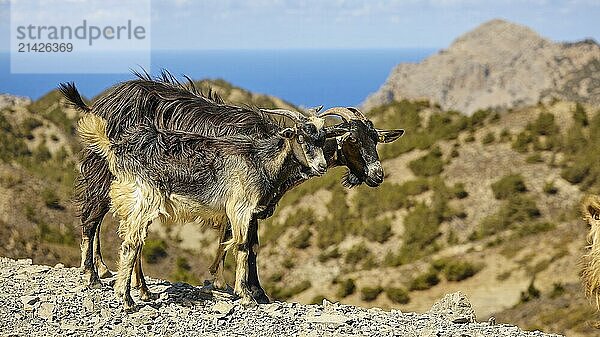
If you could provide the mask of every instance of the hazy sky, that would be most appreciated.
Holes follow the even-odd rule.
[[[265,48],[269,49],[288,48],[394,48],[417,47],[445,47],[457,36],[490,19],[501,18],[529,26],[544,36],[556,40],[576,40],[591,37],[600,42],[600,0],[505,0],[491,1],[457,0],[200,0],[152,0],[152,47],[157,49],[232,49]],[[6,50],[8,45],[9,30],[8,21],[8,0],[0,0],[0,48]]]

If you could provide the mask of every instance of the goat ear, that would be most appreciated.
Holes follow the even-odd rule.
[[[279,135],[284,138],[290,139],[294,137],[296,133],[294,129],[292,128],[285,128],[279,132]]]
[[[388,143],[392,142],[396,140],[404,134],[404,130],[402,129],[395,129],[393,130],[377,130],[378,136],[378,141],[381,143]]]
[[[350,132],[350,126],[345,123],[341,123],[343,124],[332,125],[334,126],[328,126],[324,128],[326,135],[327,138],[331,138],[340,136],[348,132]]]

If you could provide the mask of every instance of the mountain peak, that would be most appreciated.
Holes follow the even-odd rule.
[[[493,19],[482,24],[457,38],[449,48],[458,47],[464,47],[475,48],[479,46],[485,46],[504,47],[513,50],[533,44],[535,45],[548,43],[551,42],[542,37],[536,32],[528,27],[500,19]]]
[[[382,87],[365,101],[363,108],[368,109],[396,100],[406,99],[426,99],[438,103],[445,109],[457,110],[469,114],[479,109],[500,107],[505,108],[535,104],[545,98],[555,98],[572,100],[594,104],[600,104],[597,80],[600,76],[595,69],[600,56],[600,46],[589,40],[578,43],[556,43],[544,38],[528,27],[500,19],[496,19],[486,22],[457,38],[447,49],[429,57],[419,64],[400,64],[392,72]]]

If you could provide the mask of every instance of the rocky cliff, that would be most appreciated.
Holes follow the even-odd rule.
[[[70,335],[85,336],[193,336],[358,336],[552,336],[539,332],[526,332],[512,325],[496,324],[493,320],[483,323],[476,322],[472,307],[462,293],[451,294],[438,301],[426,314],[406,313],[397,310],[385,311],[376,308],[368,309],[324,301],[322,305],[308,305],[280,302],[252,307],[244,307],[228,294],[214,293],[182,283],[174,283],[158,280],[150,280],[150,288],[161,296],[154,302],[144,303],[137,299],[138,307],[133,313],[126,313],[115,299],[111,286],[107,285],[100,289],[90,290],[82,286],[78,268],[52,267],[31,264],[31,260],[15,260],[0,258],[0,336],[66,336]]]
[[[600,101],[600,47],[594,40],[586,40],[575,43],[555,43],[540,36],[529,28],[501,20],[492,20],[484,24],[456,39],[448,49],[442,50],[418,64],[404,63],[395,67],[381,88],[364,102],[364,107],[368,109],[399,99],[426,99],[439,104],[446,110],[456,110],[469,114],[477,110],[492,107],[510,108],[535,104],[541,100],[564,99],[597,105]]]

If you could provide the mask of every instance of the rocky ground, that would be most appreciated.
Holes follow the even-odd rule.
[[[243,307],[227,293],[216,293],[181,283],[171,283],[160,280],[150,280],[150,289],[160,294],[160,298],[153,303],[144,303],[134,296],[138,306],[136,312],[126,313],[113,295],[110,278],[101,289],[89,290],[82,285],[81,277],[78,268],[66,268],[59,264],[55,267],[32,265],[31,260],[14,260],[0,257],[0,336],[90,336],[126,336],[155,335],[184,336],[191,335],[214,336],[459,336],[551,336],[538,331],[528,332],[507,324],[495,324],[493,319],[488,322],[476,322],[473,309],[463,294],[457,293],[447,295],[424,314],[406,313],[396,310],[366,309],[324,301],[323,305],[302,305],[295,303],[276,302],[271,304]]]

